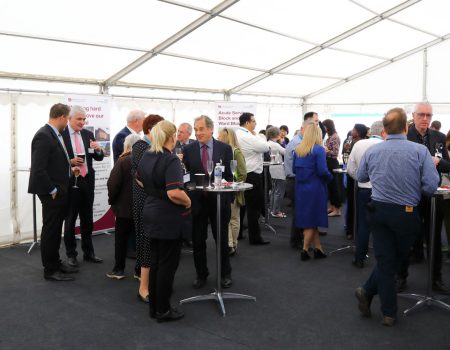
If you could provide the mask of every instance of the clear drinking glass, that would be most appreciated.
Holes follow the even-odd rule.
[[[233,181],[236,181],[237,175],[237,160],[231,160],[230,163],[230,168],[233,175]]]
[[[213,172],[214,168],[214,162],[212,160],[208,160],[207,163],[207,171],[209,175],[209,184],[208,189],[210,189],[212,188],[211,183],[211,176]]]
[[[80,188],[77,185],[77,180],[80,174],[80,169],[77,167],[75,167],[73,171],[74,172],[75,180],[73,187],[74,188]]]

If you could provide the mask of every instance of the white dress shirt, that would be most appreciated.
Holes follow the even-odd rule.
[[[77,154],[75,140],[76,134],[78,134],[80,144],[82,153],[81,154],[85,153],[85,158],[84,165],[86,169],[86,175],[88,172],[88,168],[86,165],[87,158],[87,154],[82,137],[80,132],[76,132],[68,125],[67,127],[69,132],[72,148],[75,157]]]
[[[359,165],[362,158],[367,149],[374,145],[378,143],[383,142],[382,138],[378,136],[373,136],[368,139],[364,139],[359,141],[354,145],[349,157],[347,165],[347,172],[351,177],[357,181],[356,176]],[[371,183],[369,182],[362,183],[358,182],[358,188],[367,188],[371,189],[372,187]]]
[[[246,161],[247,173],[253,172],[259,174],[261,174],[263,170],[263,154],[269,151],[269,146],[267,142],[257,135],[253,135],[250,131],[244,128],[240,127],[236,129],[236,135],[242,152]]]
[[[280,179],[285,180],[286,176],[283,163],[278,165],[271,165],[269,168],[270,174],[273,179]],[[282,161],[282,156],[286,155],[285,154],[285,148],[284,148],[277,142],[276,142],[269,140],[268,142],[270,149],[271,156],[273,154],[274,154],[278,155],[277,159],[278,163]]]

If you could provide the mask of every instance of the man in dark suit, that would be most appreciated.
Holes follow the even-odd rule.
[[[127,136],[132,133],[139,134],[142,130],[142,124],[145,117],[145,113],[140,110],[133,110],[128,113],[127,119],[127,125],[114,137],[112,145],[113,157],[115,163],[123,151],[123,144],[126,137]]]
[[[177,148],[181,148],[182,149],[187,145],[195,141],[196,140],[190,139],[190,137],[192,133],[192,126],[188,123],[181,123],[178,128],[177,133],[177,139],[176,144],[174,150]]]
[[[194,128],[197,141],[185,146],[183,150],[183,161],[193,180],[196,173],[202,173],[207,175],[207,161],[212,160],[214,164],[221,163],[226,167],[222,177],[228,181],[232,181],[232,176],[230,168],[230,162],[232,159],[232,150],[230,146],[213,138],[213,122],[208,116],[201,116],[195,119]],[[209,220],[214,238],[216,239],[217,235],[217,222],[216,217],[217,211],[216,194],[199,191],[192,191],[190,194],[192,202],[193,225],[192,236],[193,250],[194,260],[197,276],[192,286],[197,289],[203,287],[209,274],[207,266],[206,247],[208,220]],[[232,286],[231,273],[231,267],[228,252],[228,227],[231,215],[231,202],[233,198],[225,192],[221,197],[221,268],[222,278],[221,282],[223,288],[228,288]]]
[[[59,253],[63,220],[66,214],[69,194],[69,181],[72,169],[64,144],[61,133],[67,125],[70,107],[59,103],[51,106],[48,123],[37,131],[32,141],[31,148],[31,165],[28,192],[38,195],[42,205],[43,224],[41,234],[41,256],[44,269],[44,279],[58,281],[70,281],[74,279],[66,274],[78,271],[60,260]]]
[[[429,103],[426,102],[417,104],[413,113],[413,117],[414,123],[410,126],[407,136],[408,140],[414,142],[422,144],[428,148],[439,174],[450,172],[450,160],[448,152],[445,146],[445,141],[446,137],[444,134],[429,128],[433,114],[432,107]],[[450,290],[444,283],[442,279],[442,261],[441,238],[441,233],[444,214],[444,204],[442,199],[438,198],[436,202],[435,237],[434,252],[433,281],[433,291],[444,294],[450,294]],[[417,260],[423,260],[423,244],[424,238],[429,243],[430,227],[430,216],[431,202],[429,197],[422,196],[419,206],[419,211],[422,221],[422,230],[414,245],[413,252],[413,257]],[[398,275],[397,286],[397,291],[402,291],[406,289],[406,279],[408,275],[408,260],[405,260]]]
[[[80,218],[81,244],[85,261],[97,263],[101,263],[103,260],[95,255],[92,241],[93,219],[93,207],[95,183],[95,171],[92,165],[93,159],[100,162],[104,157],[104,153],[98,142],[96,142],[92,132],[83,128],[86,123],[86,113],[83,107],[77,106],[72,106],[69,116],[69,125],[62,133],[65,146],[72,166],[76,166],[80,168],[80,175],[76,178],[71,178],[74,186],[76,181],[76,187],[72,186],[70,189],[71,194],[69,204],[69,209],[65,219],[64,234],[64,241],[69,265],[76,267],[78,266],[75,233],[75,225],[78,214]]]

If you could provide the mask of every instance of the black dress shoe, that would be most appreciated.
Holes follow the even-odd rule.
[[[364,317],[369,317],[371,316],[371,312],[370,307],[373,297],[374,296],[369,295],[365,289],[361,287],[358,287],[355,292],[355,295],[358,301],[358,308],[361,313]]]
[[[78,267],[79,265],[78,261],[76,257],[68,257],[67,262],[68,265],[72,267]]]
[[[315,250],[314,248],[314,259],[320,259],[325,258],[328,256],[321,250],[316,248]]]
[[[229,277],[223,277],[221,280],[221,284],[222,288],[230,288],[232,285],[232,279]]]
[[[404,292],[407,288],[407,282],[406,278],[398,278],[396,281],[396,292],[399,293]]]
[[[358,268],[363,268],[364,266],[364,262],[361,260],[355,259],[352,261],[352,265]]]
[[[310,260],[310,256],[308,252],[306,250],[302,249],[301,254],[301,260],[304,261]]]
[[[260,240],[260,241],[250,243],[250,245],[266,245],[272,243],[269,241]]]
[[[194,280],[193,284],[193,288],[195,289],[199,289],[205,286],[206,284],[206,277],[205,279],[199,278],[198,278]]]
[[[95,255],[84,255],[83,259],[87,262],[98,263],[102,263],[103,261],[104,260]]]
[[[144,303],[147,303],[148,305],[149,301],[149,295],[148,295],[144,297],[139,293],[137,295],[138,300],[139,300]]]
[[[65,274],[75,273],[79,272],[79,269],[76,267],[71,266],[68,264],[64,262],[62,262],[59,268],[59,271]]]
[[[449,295],[450,293],[450,289],[446,286],[442,280],[435,280],[432,285],[432,289],[433,291],[438,293],[441,294]]]
[[[73,281],[74,279],[74,278],[58,271],[57,271],[53,273],[44,273],[44,279],[52,281]]]
[[[178,320],[185,316],[184,312],[181,311],[176,309],[177,308],[170,308],[167,312],[163,313],[162,314],[157,312],[156,315],[156,319],[158,323],[164,322],[168,322]]]

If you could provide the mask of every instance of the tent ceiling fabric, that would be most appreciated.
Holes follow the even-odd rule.
[[[368,81],[357,73],[366,71],[375,74],[377,67],[387,71],[392,58],[431,42],[433,45],[448,38],[450,27],[448,2],[439,0],[383,0],[379,1],[361,0],[283,0],[271,1],[249,0],[163,0],[128,0],[125,4],[103,0],[67,2],[67,12],[60,12],[61,1],[45,0],[34,2],[23,0],[3,0],[0,15],[0,42],[3,57],[0,61],[0,78],[20,79],[12,87],[29,86],[26,79],[66,83],[70,81],[94,85],[126,86],[129,82],[134,88],[171,88],[189,93],[196,89],[206,93],[280,95],[303,97],[308,96],[334,96],[326,91],[330,86],[342,91],[342,83],[356,86],[360,83],[347,83],[349,77]],[[412,68],[409,63],[396,64],[391,66]],[[440,80],[436,70],[431,70],[430,76]],[[443,59],[436,58],[429,61],[443,65]],[[448,58],[449,44],[442,45]],[[0,80],[0,88],[4,88],[8,80]],[[438,46],[430,48],[430,52],[440,52]],[[412,65],[422,74],[420,63]],[[438,86],[448,86],[443,81]]]

